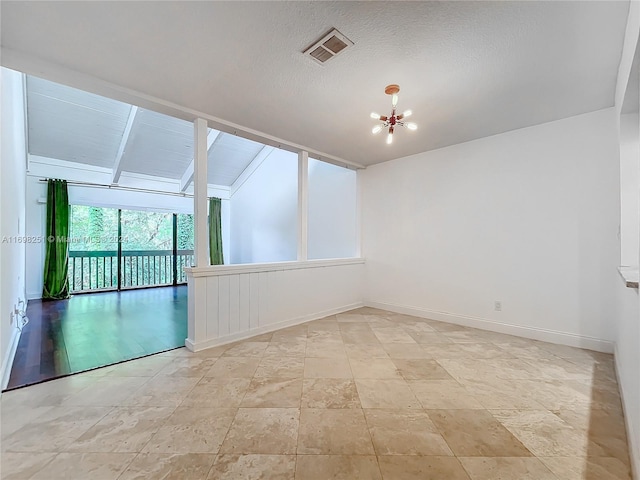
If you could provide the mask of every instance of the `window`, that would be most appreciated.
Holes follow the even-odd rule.
[[[182,268],[193,263],[193,215],[177,214],[71,205],[71,214],[69,257],[69,283],[71,292],[121,289],[161,285],[172,285],[187,282]]]
[[[70,211],[69,266],[68,270],[70,291],[75,292],[87,290],[117,289],[118,281],[118,259],[117,255],[118,247],[118,209],[104,208],[76,205],[72,205]]]
[[[354,171],[310,158],[308,173],[308,259],[322,259],[354,257],[357,253],[357,223],[356,172]]]
[[[297,232],[298,160],[297,154],[274,148],[260,164],[249,167],[255,169],[235,191],[231,190],[230,205],[230,263],[235,264],[292,261],[297,259]]]

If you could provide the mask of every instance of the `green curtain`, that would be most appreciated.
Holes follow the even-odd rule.
[[[69,208],[67,182],[63,180],[56,180],[48,179],[46,230],[46,253],[44,271],[43,299],[64,299],[69,297],[68,272],[68,244],[67,240],[69,233]]]
[[[223,254],[222,239],[221,216],[221,199],[213,197],[209,199],[209,241],[210,265],[224,265]]]

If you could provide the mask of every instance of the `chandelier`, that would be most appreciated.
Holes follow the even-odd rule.
[[[376,134],[383,130],[388,128],[388,133],[386,143],[391,144],[393,140],[393,134],[396,126],[402,126],[415,131],[417,127],[416,123],[403,121],[412,114],[411,110],[407,110],[400,114],[396,114],[396,109],[398,101],[399,86],[395,84],[390,84],[385,89],[385,94],[392,96],[392,110],[390,116],[383,116],[376,113],[371,113],[370,117],[383,123],[377,125],[372,129],[372,133]]]

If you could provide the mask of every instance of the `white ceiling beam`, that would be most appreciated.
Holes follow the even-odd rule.
[[[182,176],[180,183],[180,191],[185,192],[193,180],[194,174],[194,161],[193,158]]]
[[[184,193],[191,183],[192,183],[194,175],[194,160],[192,160],[183,174],[180,183],[180,191]],[[215,142],[219,138],[221,131],[210,129],[207,135],[207,154]]]
[[[266,145],[255,155],[255,156],[252,160],[234,182],[230,188],[230,195],[232,196],[251,176],[263,162],[276,148]]]
[[[128,142],[134,121],[138,111],[138,106],[131,106],[131,107],[127,121],[119,147],[114,164],[112,176],[112,184],[118,184],[122,171],[122,166],[121,162]]]

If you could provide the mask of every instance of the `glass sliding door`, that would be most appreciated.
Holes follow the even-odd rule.
[[[193,215],[110,209],[73,205],[71,209],[71,233],[69,253],[69,282],[71,291],[75,293],[93,291],[138,288],[152,286],[175,285],[187,282],[183,267],[193,265]]]
[[[118,221],[118,209],[71,205],[71,210],[69,246],[69,287],[71,292],[94,290],[109,290],[117,288],[118,282],[118,264],[117,259],[118,243],[117,239]]]
[[[194,216],[191,214],[176,214],[176,233],[177,255],[176,260],[177,276],[176,283],[186,283],[187,280],[183,268],[192,266],[194,258]]]
[[[165,213],[122,210],[121,215],[122,248],[121,259],[121,289],[155,285],[170,285],[174,284],[173,265],[173,215]]]

